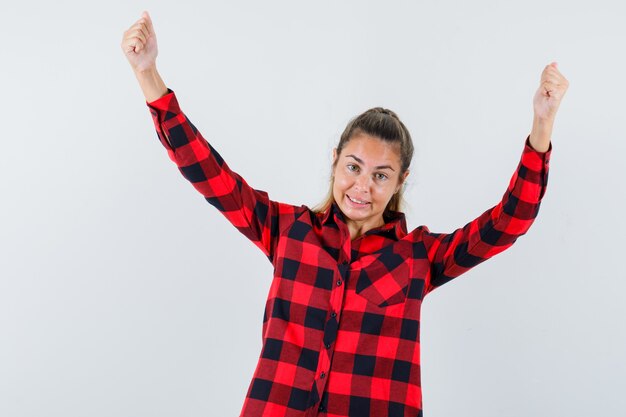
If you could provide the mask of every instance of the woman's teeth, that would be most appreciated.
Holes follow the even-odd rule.
[[[366,204],[368,203],[364,202],[357,200],[354,199],[349,196],[348,197],[349,199],[354,202],[358,204]]]

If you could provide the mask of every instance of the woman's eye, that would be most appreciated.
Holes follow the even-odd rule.
[[[380,176],[378,178],[382,180],[387,179],[387,176],[384,174],[379,174],[381,173],[377,174],[378,175]]]
[[[350,164],[347,166],[350,171],[353,171],[359,168],[357,166],[353,164]],[[352,167],[356,168],[353,170]]]

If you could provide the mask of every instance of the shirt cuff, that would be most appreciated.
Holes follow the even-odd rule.
[[[167,149],[170,154],[170,158],[173,158],[174,153],[174,149],[166,132],[169,124],[170,125],[177,123],[176,116],[182,113],[180,107],[173,90],[167,87],[167,93],[161,97],[153,101],[149,102],[146,101],[146,104],[149,108],[159,140]]]
[[[170,112],[172,116],[181,112],[180,107],[175,94],[174,91],[167,87],[167,93],[163,96],[153,101],[149,102],[146,101],[146,105],[151,109],[151,112],[154,116],[158,115],[163,117],[159,117],[160,121],[164,121],[172,117],[164,117]]]
[[[530,141],[530,135],[528,135],[525,141],[525,144],[522,156],[522,164],[527,168],[536,171],[541,171],[549,167],[549,162],[552,150],[552,142],[550,142],[548,150],[544,152],[540,152],[536,150],[531,146]]]

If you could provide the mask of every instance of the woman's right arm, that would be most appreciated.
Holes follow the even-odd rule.
[[[280,219],[293,219],[299,207],[270,200],[266,192],[252,188],[240,175],[230,169],[216,150],[210,145],[182,111],[174,92],[166,86],[156,69],[156,39],[149,15],[145,11],[143,17],[125,32],[122,47],[135,73],[146,99],[146,103],[150,110],[158,137],[171,159],[185,178],[243,234],[262,250],[272,263],[279,235],[279,227]]]
[[[170,159],[176,164],[180,172],[209,203],[215,207],[243,234],[262,250],[272,263],[279,236],[279,225],[293,218],[298,207],[270,200],[266,192],[252,188],[238,173],[232,171],[217,151],[205,140],[200,132],[181,110],[174,91],[168,88],[166,94],[151,102],[147,102],[159,140],[166,149]]]

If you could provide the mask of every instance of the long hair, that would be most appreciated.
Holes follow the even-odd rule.
[[[412,139],[408,130],[394,111],[380,107],[374,107],[351,119],[341,136],[337,148],[337,156],[331,167],[331,172],[328,192],[324,200],[311,210],[316,213],[323,212],[329,208],[334,201],[333,190],[334,172],[340,156],[343,149],[352,138],[363,133],[377,138],[389,144],[396,145],[400,155],[401,167],[399,176],[400,181],[410,165],[414,151]],[[400,190],[392,196],[385,209],[383,215],[391,211],[402,211],[403,203],[404,183]]]

